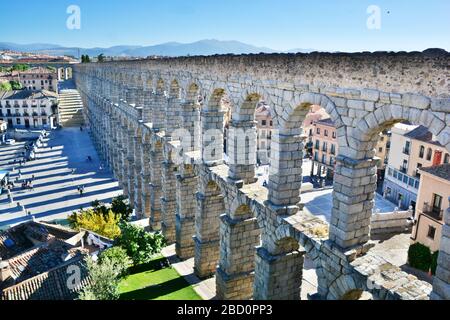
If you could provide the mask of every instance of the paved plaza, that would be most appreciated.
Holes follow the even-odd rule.
[[[10,178],[15,184],[12,194],[12,202],[5,193],[0,196],[0,229],[34,218],[45,221],[63,220],[74,211],[89,207],[92,201],[97,200],[108,203],[115,197],[122,194],[117,181],[113,179],[112,173],[103,168],[86,130],[81,132],[79,128],[66,128],[50,132],[49,138],[43,140],[43,146],[36,151],[36,160],[27,162],[22,166],[15,166],[11,163],[19,157],[24,149],[25,142],[18,142],[12,146],[0,146],[0,170],[10,170]],[[33,190],[21,190],[22,181],[31,179],[34,174]],[[76,189],[80,186],[85,186],[84,192],[81,197]],[[21,172],[21,176],[17,184],[16,179],[19,175],[19,168]],[[18,202],[25,207],[25,211],[18,206]],[[93,161],[86,160],[89,155]]]
[[[331,218],[331,213],[333,205],[332,198],[333,189],[326,189],[328,190],[315,191],[306,193],[302,193],[301,198],[302,203],[305,203],[305,210],[329,223]],[[396,206],[376,193],[375,200],[374,212],[380,213],[380,214],[393,212],[395,210]]]

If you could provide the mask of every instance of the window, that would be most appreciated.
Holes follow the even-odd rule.
[[[393,175],[393,171],[392,168],[389,168],[388,171],[388,175],[391,176]]]
[[[327,142],[323,142],[322,150],[323,152],[327,152]]]
[[[423,159],[425,151],[425,148],[426,147],[422,146],[420,148],[419,154],[419,158],[422,158]]]
[[[436,228],[430,225],[428,229],[428,232],[427,237],[434,240],[436,232]]]
[[[425,158],[429,161],[431,161],[432,156],[432,152],[433,153],[431,148],[428,148],[427,153],[427,157]]]
[[[382,153],[383,152],[383,148],[381,147],[378,149],[379,153]]]
[[[46,119],[42,119],[42,125],[47,125],[47,120]]]
[[[262,120],[262,125],[265,126],[266,126],[267,122],[266,120]]]
[[[406,175],[404,175],[403,178],[403,183],[408,184],[409,177]]]
[[[331,144],[331,154],[333,154],[333,156],[336,152],[336,148],[334,144]]]
[[[410,141],[406,141],[405,146],[403,152],[404,154],[409,155],[410,153],[410,143],[411,145]]]
[[[443,199],[442,196],[438,195],[439,194],[434,194],[433,197],[433,210],[436,209],[434,210],[439,211],[441,210],[442,200]]]
[[[320,128],[317,128],[316,131],[317,134],[320,134]]]
[[[328,130],[325,129],[324,132],[324,136],[327,137],[328,137]]]
[[[333,139],[336,139],[336,133],[337,132],[333,131],[332,136]]]
[[[270,122],[270,126],[273,126],[273,121],[271,120]]]
[[[19,125],[21,124],[21,119],[19,118],[16,119],[16,124]]]
[[[323,154],[322,157],[322,163],[326,164],[327,157],[325,157],[327,156]]]
[[[321,141],[317,140],[315,142],[315,149],[319,149],[320,147],[320,142]]]
[[[450,163],[450,154],[447,153],[444,158],[444,163],[446,164]]]

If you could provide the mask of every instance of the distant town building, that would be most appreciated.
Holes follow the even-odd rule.
[[[324,173],[328,179],[332,179],[334,174],[334,170],[336,162],[335,160],[338,153],[338,146],[335,126],[331,118],[326,118],[319,120],[313,121],[313,124],[309,130],[309,144],[307,144],[307,151],[312,158],[312,162],[311,175],[317,175],[322,176]],[[378,143],[376,149],[376,156],[382,160],[378,168],[378,175],[381,176],[386,165],[388,152],[390,145],[390,134],[386,133],[380,133]]]
[[[256,122],[257,120],[257,160],[261,165],[265,165],[269,164],[270,158],[271,144],[273,124],[270,106],[264,104],[260,104],[256,110],[255,117]]]
[[[441,165],[419,169],[420,175],[420,184],[418,193],[415,218],[416,224],[413,230],[413,240],[429,247],[432,252],[439,250],[443,224],[444,211],[449,207],[450,191],[450,164],[446,163]]]
[[[7,128],[8,128],[7,122],[0,120],[0,143],[5,143],[6,139]]]
[[[325,172],[327,177],[331,179],[334,173],[335,162],[336,164],[335,158],[338,152],[336,130],[333,122],[330,118],[315,121],[311,129],[310,134],[312,134],[311,138],[312,146],[312,162],[311,175],[321,175]],[[316,167],[317,165],[317,173],[314,172]]]
[[[436,166],[441,164],[450,162],[450,156],[443,146],[438,143],[430,132],[424,126],[414,126],[406,124],[396,124],[391,131],[391,145],[383,189],[384,197],[397,205],[400,209],[406,209],[410,206],[416,209],[417,200],[417,196],[420,184],[420,168],[425,167]]]
[[[45,90],[50,91],[57,92],[58,88],[58,75],[56,71],[47,68],[41,67],[36,67],[20,72],[19,77],[22,87],[31,90]]]
[[[58,111],[57,102],[58,95],[53,92],[42,90],[38,91],[28,90],[19,90],[15,91],[0,91],[0,121],[4,121],[7,122],[9,128],[51,129],[57,127],[57,115]]]

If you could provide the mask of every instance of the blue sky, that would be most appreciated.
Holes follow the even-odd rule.
[[[255,0],[51,0],[2,1],[2,16],[0,20],[0,41],[22,43],[52,43],[66,46],[103,47],[117,45],[149,45],[172,41],[183,42],[192,42],[203,39],[236,40],[259,46],[264,46],[279,50],[298,48],[309,48],[334,51],[421,50],[431,47],[439,47],[450,51],[450,0]],[[81,30],[66,29],[67,7],[74,4],[81,8]],[[369,5],[378,5],[381,10],[381,30],[369,30],[366,25],[369,15],[366,11]]]

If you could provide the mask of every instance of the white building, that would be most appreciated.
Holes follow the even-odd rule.
[[[53,92],[42,90],[38,91],[26,90],[18,90],[16,91],[6,91],[0,92],[0,121],[4,121],[7,122],[9,128],[32,129],[49,129],[56,128],[57,124],[57,114],[58,110],[57,103],[57,94]]]

